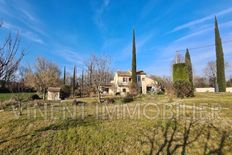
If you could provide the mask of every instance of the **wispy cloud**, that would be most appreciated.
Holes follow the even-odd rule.
[[[34,33],[33,33],[29,31],[25,31],[27,32],[22,32],[22,35],[29,39],[30,40],[37,43],[44,44],[46,43],[39,37]]]
[[[37,22],[37,20],[31,13],[24,9],[20,9],[23,14],[32,21],[35,22]]]
[[[190,48],[191,57],[193,66],[196,74],[198,75],[202,75],[203,74],[203,70],[206,65],[208,61],[214,60],[216,59],[214,43],[214,25],[212,24],[211,26],[205,27],[199,31],[194,31],[194,32],[181,37],[182,38],[177,39],[165,46],[164,46],[156,51],[160,51],[158,55],[156,56],[156,60],[154,64],[151,65],[156,74],[161,75],[170,75],[170,69],[171,63],[175,56],[177,50],[178,51],[184,56],[185,52],[186,51],[179,51],[188,48]],[[228,31],[232,26],[232,21],[228,21],[220,24],[219,25],[221,32],[222,41],[224,41],[231,40],[232,34],[232,33],[228,33]],[[223,43],[223,47],[225,59],[227,61],[232,52],[231,46],[231,42],[227,42],[229,43]],[[165,63],[166,64],[168,65],[162,65],[163,71],[159,72],[159,68],[160,64],[164,64],[164,62],[162,62],[166,60],[170,60],[166,62]],[[228,76],[232,74],[232,72],[227,72]]]
[[[97,25],[99,28],[103,29],[107,28],[105,26],[105,24],[103,20],[103,15],[105,11],[109,5],[110,4],[110,0],[103,0],[100,6],[96,11],[96,12],[94,16],[94,20]]]
[[[184,40],[193,38],[193,37],[201,35],[205,33],[209,33],[209,32],[214,30],[214,26],[212,23],[211,25],[205,24],[207,25],[203,25],[202,28],[203,29],[196,29],[196,31],[190,33],[184,36],[183,36],[180,38],[176,40],[175,41],[175,42],[179,42]],[[232,21],[227,21],[229,22],[220,23],[219,26],[221,28],[232,27]]]
[[[184,29],[189,28],[196,25],[200,24],[204,22],[212,19],[216,16],[219,16],[217,17],[221,16],[231,13],[232,13],[232,8],[229,8],[223,11],[217,12],[205,17],[195,20],[192,21],[182,25],[176,27],[170,32],[174,32]]]
[[[2,26],[4,28],[10,30],[8,31],[12,31],[18,33],[23,36],[27,38],[29,40],[37,43],[44,44],[45,44],[43,40],[36,35],[36,34],[29,31],[27,31],[19,27],[9,23],[5,21],[4,22]]]
[[[193,37],[197,36],[210,31],[213,30],[213,26],[212,28],[208,28],[198,31],[191,33],[181,37],[182,38],[180,38],[176,40],[175,41],[175,42],[179,42],[184,40],[189,39]]]
[[[61,49],[57,51],[56,50],[56,54],[57,54],[59,55],[67,61],[71,63],[76,64],[83,66],[84,64],[84,59],[78,52],[68,48],[63,48],[65,49]]]
[[[13,4],[9,2],[4,0],[0,0],[0,10],[2,18],[4,24],[3,27],[8,30],[15,32],[15,31],[19,32],[22,36],[31,41],[42,44],[46,44],[45,43],[43,40],[41,35],[46,36],[46,33],[43,32],[41,28],[39,28],[40,23],[36,16],[34,15],[33,10],[29,3],[28,3],[25,1],[20,1],[20,3],[19,3],[16,1],[14,6]],[[14,21],[13,23],[8,21]],[[17,6],[16,4],[17,2]]]

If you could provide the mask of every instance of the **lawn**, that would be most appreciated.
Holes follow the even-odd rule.
[[[0,93],[0,101],[5,101],[10,99],[16,96],[22,96],[23,98],[27,98],[31,95],[35,93]]]
[[[188,154],[217,154],[221,152],[223,154],[231,154],[232,150],[231,129],[231,124],[232,94],[226,93],[215,94],[209,93],[202,93],[193,98],[183,99],[175,99],[171,102],[166,95],[149,95],[137,97],[134,101],[127,104],[122,103],[120,99],[113,104],[97,104],[95,98],[90,98],[80,99],[86,104],[72,105],[72,101],[42,104],[32,103],[25,103],[24,109],[21,116],[17,115],[17,109],[4,111],[0,112],[0,154],[158,154],[159,150],[163,154],[179,154],[183,153]]]

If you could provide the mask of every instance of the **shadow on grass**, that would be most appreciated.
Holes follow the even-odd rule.
[[[42,132],[52,130],[65,130],[69,128],[74,128],[78,126],[95,126],[99,123],[100,123],[96,118],[90,115],[91,116],[86,117],[85,119],[79,118],[74,119],[70,118],[68,118],[57,123],[49,125],[49,126],[41,128],[37,130],[34,131],[37,132]]]

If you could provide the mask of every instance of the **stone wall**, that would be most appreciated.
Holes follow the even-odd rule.
[[[207,88],[195,88],[195,91],[198,92],[215,92],[215,89],[213,87],[209,87]],[[232,94],[232,87],[228,87],[227,89],[226,87],[226,92],[231,92]]]

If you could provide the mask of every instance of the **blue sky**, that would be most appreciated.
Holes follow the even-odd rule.
[[[66,66],[70,71],[75,63],[80,72],[84,67],[84,62],[91,54],[111,56],[113,70],[128,70],[131,66],[131,51],[132,29],[134,28],[136,32],[137,58],[137,68],[142,69],[150,74],[161,75],[170,75],[171,68],[170,65],[177,51],[189,48],[192,60],[195,75],[201,75],[203,69],[209,60],[215,60],[215,51],[214,47],[191,50],[191,48],[198,47],[214,43],[214,16],[217,14],[222,41],[232,40],[232,1],[226,0],[150,0],[147,1],[135,0],[67,0],[63,1],[53,0],[0,0],[0,20],[4,21],[3,27],[0,31],[1,37],[1,41],[8,32],[19,31],[22,39],[22,47],[28,48],[28,53],[23,61],[24,65],[29,64],[33,64],[36,56],[42,56],[56,63],[61,67]],[[226,62],[227,61],[232,64],[232,41],[223,45]],[[232,75],[232,71],[228,70],[228,75]]]

